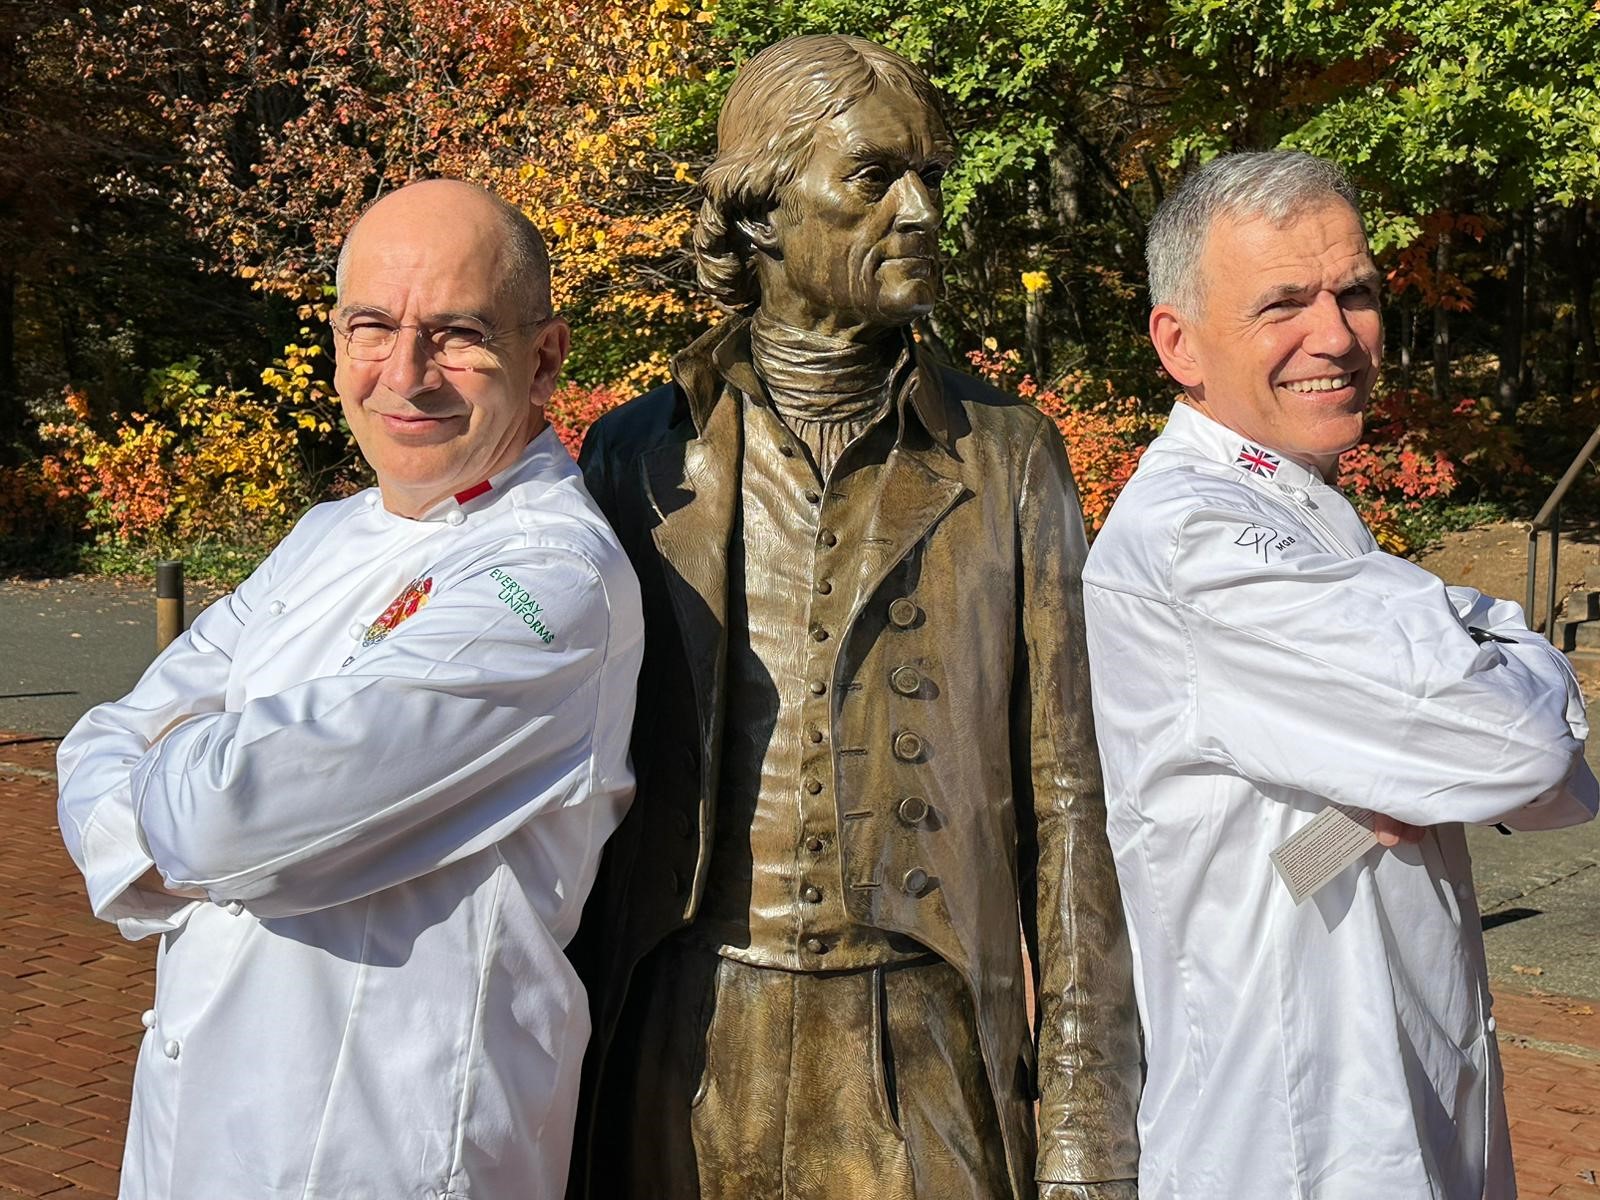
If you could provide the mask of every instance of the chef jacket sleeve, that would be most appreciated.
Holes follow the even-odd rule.
[[[1509,608],[1480,607],[1413,563],[1376,551],[1350,558],[1322,551],[1312,533],[1263,549],[1240,531],[1255,527],[1253,515],[1209,507],[1190,514],[1179,527],[1170,564],[1170,590],[1187,637],[1191,734],[1202,755],[1260,784],[1292,787],[1417,824],[1496,821],[1576,780],[1582,792],[1584,723],[1570,668],[1536,637],[1477,640],[1467,627],[1473,618],[1509,623]]]
[[[1012,725],[1012,787],[1019,820],[1023,925],[1036,968],[1038,1107],[1037,1179],[1042,1183],[1092,1183],[1135,1178],[1138,1168],[1136,1117],[1140,1086],[1140,1054],[1131,957],[1118,884],[1105,827],[1104,791],[1093,726],[1081,583],[1086,548],[1079,504],[1060,436],[1054,426],[1042,420],[1025,461],[1019,525],[1020,639]]]
[[[1577,737],[1586,740],[1588,732],[1584,698],[1569,660],[1543,636],[1529,629],[1520,604],[1489,597],[1471,588],[1448,585],[1446,589],[1459,619],[1474,640],[1526,647],[1527,651],[1545,656],[1566,681],[1568,722]],[[1586,761],[1580,758],[1564,783],[1500,818],[1504,826],[1521,831],[1549,830],[1579,824],[1594,817],[1600,802],[1600,786]]]
[[[133,798],[138,823],[153,858],[170,884],[204,888],[216,901],[239,900],[259,916],[293,915],[342,903],[408,880],[486,848],[547,810],[588,802],[596,793],[592,749],[601,674],[613,634],[609,598],[601,575],[586,557],[564,549],[523,549],[512,561],[475,571],[437,590],[426,604],[337,674],[322,676],[181,725],[144,756],[132,771]]]
[[[130,779],[133,768],[162,735],[187,718],[222,709],[235,646],[256,600],[269,586],[275,559],[269,558],[239,589],[204,608],[191,627],[161,652],[126,698],[90,709],[58,747],[59,825],[68,851],[84,876],[92,911],[103,919],[115,921],[129,939],[165,931],[179,926],[195,902],[132,886],[154,864],[137,828]]]

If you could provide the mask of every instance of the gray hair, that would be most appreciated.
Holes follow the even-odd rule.
[[[1258,217],[1280,226],[1309,209],[1337,199],[1348,203],[1360,219],[1359,195],[1339,164],[1298,150],[1231,153],[1219,156],[1185,178],[1160,204],[1147,233],[1146,254],[1151,305],[1169,305],[1190,316],[1198,313],[1204,297],[1198,264],[1213,224],[1220,217]]]
[[[498,208],[505,236],[505,243],[500,255],[502,294],[515,298],[520,321],[531,322],[545,319],[551,312],[549,257],[545,241],[537,228],[521,209],[486,189],[481,190]],[[386,192],[365,207],[346,235],[337,257],[335,283],[338,303],[342,299],[345,288],[347,261],[355,232],[365,214],[390,193]]]

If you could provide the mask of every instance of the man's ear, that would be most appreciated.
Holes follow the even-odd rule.
[[[570,328],[562,317],[553,317],[538,332],[534,349],[537,359],[530,385],[529,400],[534,406],[542,408],[547,404],[554,390],[559,373],[570,348]]]
[[[777,255],[777,236],[769,212],[758,215],[746,214],[736,219],[735,225],[754,248],[770,255]]]
[[[1181,313],[1171,305],[1161,304],[1152,309],[1149,320],[1149,337],[1166,371],[1177,383],[1186,388],[1198,387],[1202,382],[1202,372],[1188,330],[1188,323]]]

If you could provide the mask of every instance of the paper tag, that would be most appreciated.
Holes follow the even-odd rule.
[[[1319,890],[1378,842],[1373,830],[1374,814],[1368,809],[1331,804],[1269,854],[1297,906]]]

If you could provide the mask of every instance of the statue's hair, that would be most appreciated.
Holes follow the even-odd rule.
[[[778,204],[781,193],[805,167],[817,128],[880,89],[893,90],[943,120],[936,92],[923,72],[907,60],[866,39],[840,35],[802,35],[779,41],[761,51],[740,70],[725,99],[717,125],[718,155],[702,177],[703,201],[693,233],[698,277],[703,288],[723,306],[735,310],[752,306],[760,299],[752,246],[736,223],[741,216],[763,216]]]
[[[551,314],[549,257],[545,242],[538,229],[520,208],[477,184],[467,184],[483,192],[497,207],[505,235],[505,242],[500,258],[502,292],[515,300],[520,320],[529,322],[542,320]],[[343,296],[349,251],[355,232],[366,213],[393,192],[386,192],[365,207],[346,235],[337,258],[335,283],[339,298]]]
[[[1198,314],[1204,298],[1198,263],[1215,220],[1224,216],[1236,219],[1263,218],[1280,227],[1305,211],[1334,200],[1345,201],[1360,218],[1359,196],[1343,169],[1337,163],[1299,151],[1234,152],[1216,158],[1188,176],[1164,198],[1150,224],[1146,241],[1150,305],[1169,305],[1190,316]]]

